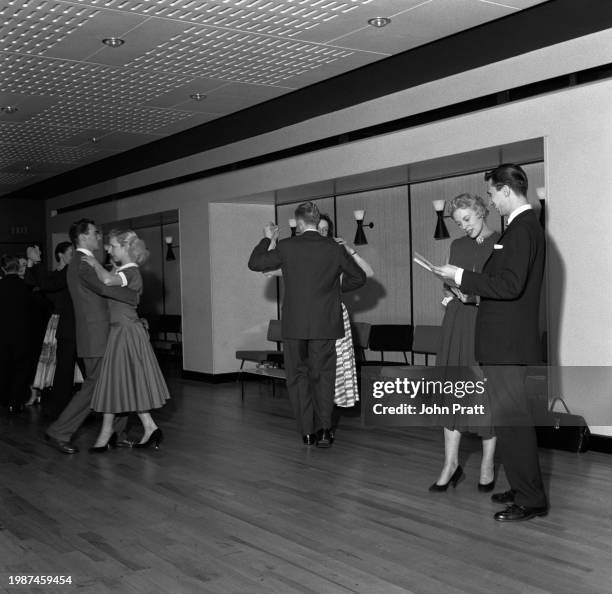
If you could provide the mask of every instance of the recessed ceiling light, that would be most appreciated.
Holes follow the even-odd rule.
[[[94,136],[90,138],[90,142],[95,144],[96,143],[98,142],[98,138]]]
[[[106,38],[102,40],[102,44],[103,43],[108,46],[113,48],[117,48],[124,44],[125,42],[123,39],[115,37],[109,37],[111,38]]]
[[[190,95],[190,98],[195,101],[201,101],[205,99],[207,95],[197,92]]]
[[[18,108],[14,106],[8,105],[9,106],[5,106],[1,107],[1,110],[6,113],[9,114],[10,114],[14,113],[18,111]]]
[[[391,23],[391,19],[386,17],[376,17],[368,20],[368,24],[372,26],[377,28],[381,28],[386,26]]]
[[[26,172],[29,172],[31,170],[31,166],[27,164],[26,164],[24,168],[25,173]]]

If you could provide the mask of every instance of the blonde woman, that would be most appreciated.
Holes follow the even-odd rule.
[[[466,235],[454,240],[451,245],[449,263],[480,273],[501,234],[489,228],[486,222],[488,211],[486,203],[480,196],[465,193],[457,196],[450,201],[450,214],[457,225]],[[475,355],[475,332],[477,309],[477,301],[474,296],[465,295],[456,289],[452,291],[446,286],[443,303],[446,309],[442,325],[441,339],[436,358],[436,365],[457,369],[461,368],[479,370]],[[445,458],[443,467],[437,481],[428,489],[433,492],[445,492],[450,484],[454,487],[464,478],[463,470],[459,462],[459,450],[462,433],[476,433],[481,437],[483,454],[480,468],[479,491],[486,492],[493,490],[495,484],[494,459],[496,440],[491,422],[489,408],[487,407],[488,414],[478,419],[477,423],[457,417],[447,422],[444,428]]]
[[[113,422],[115,414],[131,412],[137,412],[144,429],[142,439],[133,446],[140,449],[152,446],[158,448],[163,438],[162,432],[153,419],[149,411],[163,406],[170,397],[164,378],[160,370],[146,330],[138,316],[135,306],[110,299],[111,328],[99,378],[94,390],[91,407],[95,410],[104,414],[102,427],[94,446],[88,450],[92,453],[105,452],[113,446]],[[125,291],[135,291],[139,296],[142,292],[142,279],[139,267],[148,257],[149,253],[144,243],[133,230],[113,231],[109,234],[109,249],[112,259],[120,265],[113,273],[109,272],[94,258],[85,256],[84,261],[93,267],[98,277],[105,285],[123,287]]]

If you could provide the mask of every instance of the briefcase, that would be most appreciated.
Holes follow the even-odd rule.
[[[571,414],[569,409],[562,398],[556,397],[552,402],[548,410],[545,424],[536,428],[538,444],[541,447],[581,453],[588,451],[590,432],[586,422],[582,416]],[[554,411],[554,407],[557,402],[561,403],[566,412],[562,412]]]

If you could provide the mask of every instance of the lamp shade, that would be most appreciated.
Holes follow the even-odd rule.
[[[363,220],[357,220],[357,228],[354,240],[354,245],[365,245],[368,243],[363,227]]]
[[[353,212],[355,220],[358,221],[363,221],[365,212],[365,210],[354,210]]]

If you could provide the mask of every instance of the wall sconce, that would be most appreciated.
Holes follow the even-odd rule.
[[[354,245],[364,245],[368,244],[368,242],[363,229],[364,225],[370,228],[374,228],[374,223],[370,222],[370,223],[365,224],[363,220],[364,218],[365,210],[354,210],[353,213],[357,224],[357,228],[354,240]]]
[[[540,223],[544,229],[545,227],[545,212],[546,190],[545,186],[536,188],[536,192],[541,208],[539,218]]]
[[[444,212],[446,204],[446,200],[433,200],[432,203],[437,216],[437,220],[434,235],[434,239],[446,239],[450,237],[450,236],[444,221]]]
[[[179,247],[177,246],[173,246],[172,244],[173,240],[173,236],[165,236],[164,240],[167,246],[166,259],[166,261],[175,261],[176,259],[173,249],[173,247]]]
[[[297,222],[295,218],[291,218],[288,220],[291,232],[291,237],[296,236],[296,230]]]

